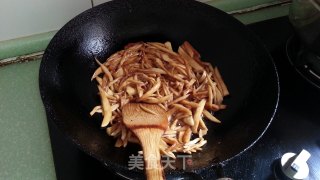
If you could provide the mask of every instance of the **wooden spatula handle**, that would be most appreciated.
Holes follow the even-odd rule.
[[[137,129],[134,129],[133,131],[140,141],[141,144],[143,148],[144,163],[145,167],[146,175],[148,180],[161,180],[165,179],[164,176],[163,169],[161,165],[161,158],[159,150],[159,145],[161,137],[163,133],[163,130],[156,128],[141,128]]]

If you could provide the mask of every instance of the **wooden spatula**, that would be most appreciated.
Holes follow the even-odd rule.
[[[168,117],[166,111],[157,105],[140,103],[129,103],[122,107],[123,123],[135,134],[140,141],[143,151],[145,169],[146,175],[148,180],[160,180],[164,179],[164,175],[160,160],[161,160],[159,149],[159,145],[161,137],[164,132],[167,128],[168,124]]]

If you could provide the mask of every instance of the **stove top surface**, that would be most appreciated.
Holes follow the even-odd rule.
[[[282,155],[288,152],[298,153],[303,149],[309,151],[311,156],[308,162],[310,171],[308,179],[320,179],[320,90],[308,82],[298,73],[295,70],[289,62],[286,53],[286,42],[293,33],[293,29],[289,23],[287,17],[283,17],[254,24],[248,26],[264,43],[271,54],[276,64],[278,70],[280,81],[280,99],[277,113],[273,121],[268,129],[261,139],[251,148],[242,154],[222,166],[219,171],[222,169],[224,176],[236,179],[277,179],[273,172],[278,162]],[[111,172],[96,160],[79,150],[71,143],[48,121],[52,146],[57,178],[62,180],[67,179],[100,179],[104,178],[111,179],[121,179],[112,172]],[[203,179],[207,178],[212,179],[217,177],[217,169],[212,169],[205,174],[201,174]]]

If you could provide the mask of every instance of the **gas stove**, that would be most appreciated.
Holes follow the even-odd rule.
[[[212,169],[205,174],[201,174],[203,179],[214,179],[223,176],[235,179],[280,179],[284,178],[278,173],[281,156],[288,152],[297,153],[304,149],[312,155],[308,161],[309,171],[308,179],[313,180],[320,179],[320,89],[305,80],[296,70],[289,61],[286,49],[286,43],[294,33],[287,17],[283,17],[249,25],[248,26],[264,43],[271,54],[275,62],[279,73],[280,83],[280,100],[277,113],[271,125],[261,139],[251,148],[227,163]],[[62,180],[67,179],[121,179],[121,176],[111,172],[96,160],[79,150],[62,135],[50,121],[48,122],[57,178]]]

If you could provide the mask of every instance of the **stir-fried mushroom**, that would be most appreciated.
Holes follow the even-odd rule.
[[[209,111],[214,112],[227,107],[222,102],[224,96],[229,95],[229,92],[225,84],[217,67],[213,67],[210,63],[200,61],[200,54],[188,42],[184,42],[178,49],[178,52],[173,52],[171,42],[160,43],[156,42],[139,42],[128,44],[125,49],[115,53],[107,59],[105,63],[101,63],[96,60],[100,67],[94,72],[92,79],[97,80],[101,101],[101,105],[95,106],[89,114],[102,113],[103,117],[101,127],[106,127],[107,134],[116,138],[116,147],[125,147],[128,142],[139,143],[138,139],[125,126],[122,121],[122,115],[121,110],[124,105],[130,102],[139,102],[144,103],[157,104],[169,113],[169,125],[162,138],[159,148],[160,152],[169,156],[175,158],[174,152],[192,153],[201,150],[203,145],[207,143],[204,137],[208,130],[204,121],[203,116],[210,121],[217,123],[222,123]],[[150,113],[154,113],[142,105],[141,109]]]

